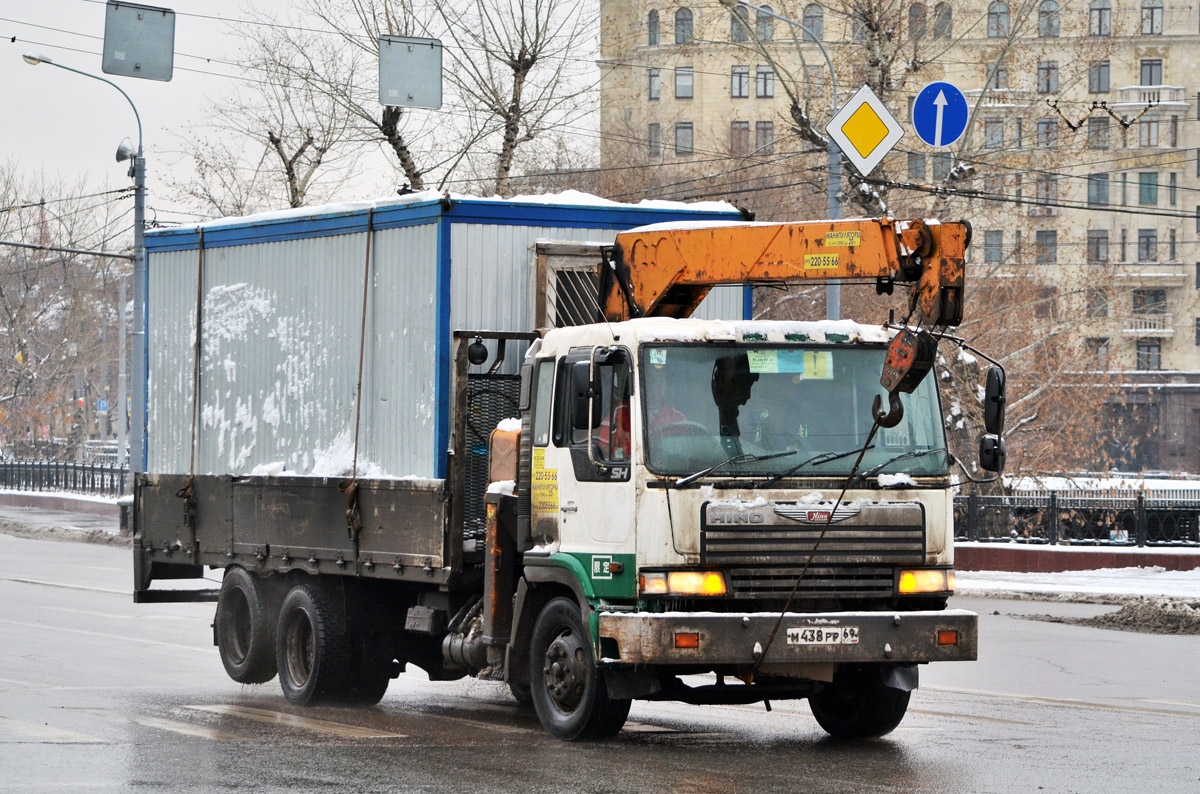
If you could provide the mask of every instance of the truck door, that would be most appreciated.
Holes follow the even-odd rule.
[[[613,553],[619,545],[630,542],[633,517],[633,492],[631,469],[633,439],[630,426],[633,392],[632,357],[625,348],[577,349],[561,360],[556,374],[554,456],[558,461],[559,530],[561,539],[568,542],[588,541],[591,546],[599,545]]]

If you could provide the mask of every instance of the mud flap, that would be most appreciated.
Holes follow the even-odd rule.
[[[882,682],[887,687],[908,692],[918,689],[918,669],[916,665],[887,665],[882,672]]]

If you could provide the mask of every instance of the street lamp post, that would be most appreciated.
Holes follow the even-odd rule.
[[[839,108],[837,77],[829,53],[816,33],[801,23],[776,13],[768,7],[755,5],[745,0],[719,0],[722,4],[731,9],[741,6],[799,29],[808,34],[811,40],[816,43],[825,59],[830,75],[832,91],[832,113],[835,114]],[[828,158],[827,203],[827,214],[829,219],[841,219],[841,205],[839,196],[841,188],[841,166],[840,151],[830,136],[827,143]],[[840,319],[840,283],[832,282],[826,287],[827,311],[827,319],[834,320]]]
[[[145,460],[145,406],[146,402],[145,353],[145,302],[146,266],[144,240],[145,214],[145,164],[141,119],[136,107],[129,95],[117,84],[105,78],[58,63],[43,55],[27,53],[21,57],[30,65],[48,64],[67,71],[104,82],[119,91],[133,110],[138,129],[138,142],[135,154],[124,143],[117,151],[117,162],[132,158],[129,174],[134,182],[134,313],[132,369],[135,375],[132,404],[132,418],[129,444],[131,452],[129,463],[131,476],[143,471]],[[121,404],[120,414],[123,424],[125,405]]]

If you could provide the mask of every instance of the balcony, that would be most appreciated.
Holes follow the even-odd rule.
[[[973,106],[991,109],[1018,108],[1027,107],[1036,101],[1036,95],[1031,91],[1023,89],[990,89],[986,91],[982,89],[967,90],[963,92],[968,102]]]
[[[1108,275],[1113,281],[1127,286],[1184,287],[1190,284],[1190,267],[1178,262],[1125,262],[1108,265]]]
[[[1151,104],[1164,108],[1188,109],[1189,104],[1185,95],[1186,88],[1180,86],[1154,85],[1152,86],[1129,86],[1116,89],[1117,101],[1110,105],[1114,110],[1121,109],[1130,109],[1136,107],[1144,107]]]
[[[1142,337],[1169,337],[1175,335],[1174,318],[1171,313],[1135,313],[1119,319],[1123,334]]]

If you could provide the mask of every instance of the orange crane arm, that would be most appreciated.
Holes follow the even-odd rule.
[[[637,229],[619,234],[600,273],[600,302],[608,321],[650,316],[688,317],[713,286],[738,283],[757,284],[792,282],[873,279],[887,291],[894,282],[908,286],[917,325],[954,326],[962,320],[965,250],[970,240],[970,225],[964,221],[951,223],[886,218],[782,223],[741,223]]]

